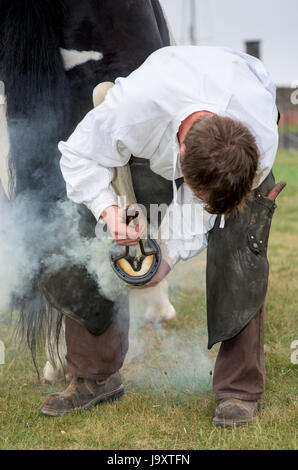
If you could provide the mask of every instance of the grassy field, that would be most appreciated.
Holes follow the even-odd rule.
[[[212,425],[216,401],[211,391],[212,371],[217,349],[207,352],[204,276],[204,255],[186,263],[182,263],[171,276],[171,296],[178,313],[177,317],[164,325],[147,324],[134,317],[133,321],[131,349],[122,373],[127,393],[120,401],[95,408],[88,412],[78,411],[60,418],[40,417],[39,412],[46,394],[62,389],[66,386],[60,383],[56,387],[38,383],[26,346],[20,351],[9,339],[11,331],[8,321],[0,322],[0,339],[6,344],[6,364],[0,366],[0,449],[166,449],[170,450],[191,449],[296,449],[295,431],[297,422],[296,394],[297,390],[297,366],[292,365],[290,359],[292,341],[298,339],[297,324],[298,296],[297,292],[298,270],[298,153],[280,151],[275,168],[276,179],[288,181],[288,186],[278,200],[278,207],[274,217],[269,248],[269,257],[271,268],[269,289],[267,301],[266,336],[266,365],[267,375],[266,394],[260,405],[258,417],[253,424],[233,429],[218,429]],[[44,362],[44,354],[40,352],[38,359],[41,369]]]

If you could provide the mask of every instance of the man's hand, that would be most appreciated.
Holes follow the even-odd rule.
[[[162,260],[162,261],[159,268],[157,272],[150,282],[147,283],[142,286],[128,286],[132,289],[141,289],[154,287],[165,278],[167,274],[172,270],[166,261]]]
[[[138,224],[134,227],[126,225],[126,210],[113,205],[108,207],[103,213],[102,216],[108,227],[111,234],[119,246],[128,246],[137,245],[140,240],[144,235],[146,231],[146,224],[144,220],[140,220]]]

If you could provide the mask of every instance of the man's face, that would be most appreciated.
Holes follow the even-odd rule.
[[[186,178],[184,176],[184,180],[187,185],[191,190],[194,195],[198,198],[202,200],[204,203],[208,204],[209,196],[209,192],[205,189],[199,190],[194,190],[188,182]]]

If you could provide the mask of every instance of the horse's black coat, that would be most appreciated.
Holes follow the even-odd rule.
[[[10,195],[28,200],[28,219],[35,216],[44,221],[42,239],[47,238],[47,224],[55,210],[57,201],[65,199],[65,184],[60,171],[59,163],[60,155],[57,148],[58,141],[67,139],[77,124],[92,107],[92,91],[97,84],[104,81],[113,81],[120,76],[126,76],[142,64],[152,52],[170,43],[168,29],[158,0],[0,0],[0,80],[4,81],[7,100],[7,115],[10,138]],[[17,298],[14,304],[27,315],[29,342],[34,346],[34,323],[32,319],[36,316],[36,309],[43,309],[38,286],[39,272],[35,280],[21,300]],[[60,48],[81,51],[97,51],[104,55],[100,61],[90,61],[65,71]],[[88,213],[87,218],[91,219],[86,230],[94,225],[93,216]],[[85,221],[87,209],[80,207]],[[53,240],[49,240],[49,247],[53,247]],[[47,254],[41,252],[40,259]],[[33,243],[29,238],[28,246]]]
[[[16,171],[16,195],[26,190],[37,190],[44,203],[61,198],[66,189],[58,166],[59,154],[57,150],[57,142],[61,139],[67,138],[76,125],[92,107],[92,90],[101,81],[113,81],[119,76],[126,76],[134,70],[155,50],[163,46],[169,45],[169,34],[159,3],[155,0],[84,0],[21,0],[1,0],[0,5],[0,79],[5,83],[8,105],[8,118],[11,140],[11,168]],[[66,72],[64,71],[60,48],[101,52],[104,58],[99,61],[89,61]]]
[[[0,80],[4,81],[7,100],[7,114],[11,145],[10,164],[11,173],[16,175],[16,184],[11,180],[11,193],[17,195],[26,190],[39,192],[35,199],[42,201],[42,205],[62,195],[64,190],[59,172],[58,159],[57,140],[67,134],[65,115],[68,104],[68,94],[69,84],[65,75],[62,59],[59,49],[59,45],[62,28],[62,5],[57,1],[25,0],[21,2],[14,0],[1,0],[0,5]]]

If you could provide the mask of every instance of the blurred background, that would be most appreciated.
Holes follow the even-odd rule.
[[[277,87],[277,104],[281,113],[280,130],[280,146],[287,149],[298,149],[298,29],[297,25],[298,9],[298,0],[170,0],[160,0],[169,20],[176,43],[181,45],[192,44],[229,47],[256,56],[262,60]]]

